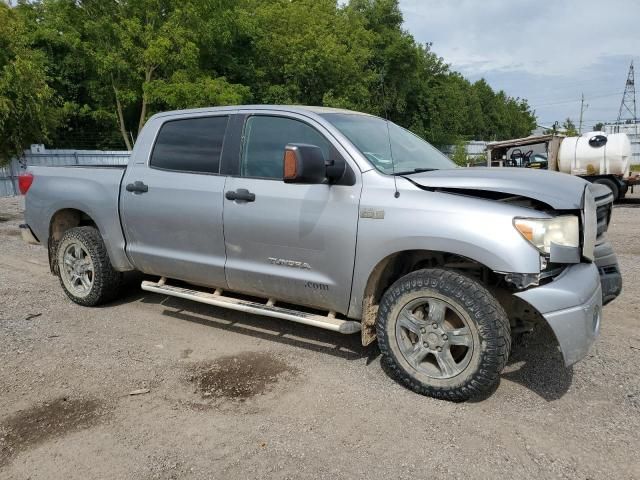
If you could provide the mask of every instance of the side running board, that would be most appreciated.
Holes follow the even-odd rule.
[[[162,277],[159,282],[143,281],[141,286],[143,290],[166,295],[182,298],[216,306],[249,313],[283,319],[345,334],[358,333],[361,329],[361,324],[356,321],[337,319],[334,312],[330,312],[326,316],[275,306],[275,299],[269,299],[264,304],[253,301],[224,296],[222,290],[218,289],[214,293],[210,293],[166,284],[166,278]]]

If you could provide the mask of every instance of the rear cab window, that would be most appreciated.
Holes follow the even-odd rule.
[[[220,160],[229,116],[219,116],[190,118],[168,121],[161,126],[150,159],[150,167],[159,169],[191,173],[218,174],[220,169]]]

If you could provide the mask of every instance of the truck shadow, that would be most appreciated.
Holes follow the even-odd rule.
[[[132,289],[131,294],[121,299],[122,304],[135,301],[164,306],[162,314],[168,317],[243,335],[258,339],[329,355],[348,360],[364,360],[368,366],[380,357],[380,352],[376,343],[366,347],[362,347],[359,334],[344,335],[310,326],[264,316],[248,314],[173,297],[153,294]],[[573,378],[573,367],[566,368],[553,333],[547,326],[540,326],[534,332],[514,341],[510,358],[501,378],[521,385],[548,401],[560,399],[570,388]],[[494,394],[495,389],[477,398],[471,401],[480,401]],[[385,363],[381,362],[384,373],[392,378],[392,373]]]
[[[517,339],[513,343],[510,359],[500,378],[520,384],[548,401],[558,400],[567,393],[572,384],[574,372],[573,367],[565,367],[563,358],[554,335],[550,328],[546,325],[539,325],[534,332]]]
[[[140,297],[141,303],[159,304],[166,308],[161,313],[169,317],[215,328],[221,330],[236,333],[258,339],[265,340],[334,356],[349,360],[366,359],[367,365],[373,362],[379,355],[379,350],[375,346],[366,348],[362,347],[359,334],[344,335],[310,326],[264,316],[254,315],[209,305],[200,304],[189,300],[159,295],[150,294]]]
[[[640,208],[640,198],[631,197],[631,198],[628,197],[618,201],[614,204],[614,208]]]

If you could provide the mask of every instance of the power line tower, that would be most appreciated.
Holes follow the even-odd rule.
[[[618,123],[629,120],[633,122],[637,121],[636,102],[635,92],[634,69],[633,61],[631,61],[621,104],[617,121]]]

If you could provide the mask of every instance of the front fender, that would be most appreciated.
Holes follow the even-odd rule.
[[[513,226],[513,218],[517,216],[546,217],[543,212],[494,201],[444,193],[425,191],[411,185],[404,185],[400,195],[396,200],[385,186],[364,188],[360,209],[384,211],[384,215],[360,217],[352,292],[348,316],[354,318],[361,318],[363,300],[369,277],[379,263],[389,256],[399,252],[414,250],[445,252],[469,258],[495,271],[537,274],[540,270],[540,256],[538,251],[522,237]]]

